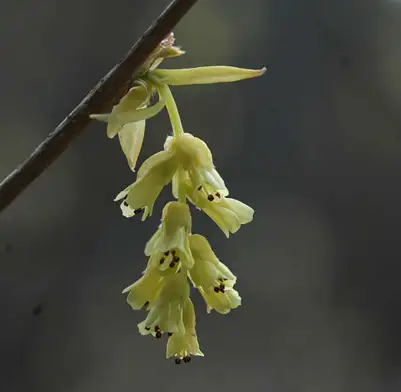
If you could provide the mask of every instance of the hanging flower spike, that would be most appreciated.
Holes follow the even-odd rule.
[[[188,201],[206,213],[228,237],[243,225],[253,220],[254,209],[241,202],[228,197],[229,192],[221,176],[215,168],[212,153],[205,142],[192,134],[184,132],[177,106],[169,86],[233,82],[262,75],[267,69],[255,70],[224,66],[215,66],[176,70],[162,70],[156,69],[164,59],[183,55],[184,51],[174,45],[174,35],[170,33],[144,63],[139,74],[138,82],[109,114],[91,116],[108,123],[108,136],[113,137],[118,134],[121,146],[131,168],[134,169],[143,142],[146,120],[154,116],[166,107],[172,127],[172,136],[167,137],[163,149],[146,160],[138,170],[136,181],[118,194],[115,200],[121,202],[120,207],[124,216],[131,217],[143,211],[142,221],[152,214],[154,203],[165,185],[172,182],[173,196],[178,200],[167,203],[163,209],[159,227],[146,244],[144,252],[148,259],[147,266],[140,279],[125,289],[128,304],[135,310],[143,308],[148,312],[146,318],[137,326],[141,334],[161,338],[163,333],[168,333],[166,358],[175,357],[175,363],[189,363],[193,355],[202,356],[197,337],[194,305],[189,297],[190,293],[189,280],[206,301],[206,309],[209,314],[213,309],[220,314],[226,314],[241,305],[241,297],[234,288],[237,278],[216,256],[206,238],[198,234],[192,234],[192,220]],[[157,92],[160,99],[150,107],[151,98]]]
[[[155,302],[153,308],[152,306],[145,320],[138,324],[139,332],[143,335],[151,334],[157,338],[160,338],[164,332],[171,333],[185,333],[185,327],[183,321],[183,310],[189,299],[190,289],[186,273],[183,269],[181,272],[164,278],[163,282],[163,286],[158,297]]]
[[[189,299],[186,303],[183,312],[183,321],[185,332],[181,333],[171,333],[168,340],[166,351],[166,358],[175,357],[175,363],[180,365],[181,361],[188,363],[193,355],[198,356],[205,356],[200,350],[195,327],[196,323],[195,318],[195,310],[192,301]]]
[[[241,305],[241,298],[238,293],[233,287],[236,282],[236,277],[225,265],[218,260],[206,238],[200,235],[190,235],[190,246],[195,262],[194,267],[188,271],[191,280],[198,289],[203,297],[207,305],[208,314],[213,309],[222,314],[226,314]]]
[[[124,216],[129,217],[134,216],[143,210],[144,212],[141,220],[145,220],[147,216],[152,214],[154,204],[163,187],[169,183],[177,169],[178,163],[176,155],[166,151],[162,151],[155,154],[146,160],[139,169],[136,182],[122,191],[116,196],[115,201],[123,200],[120,206]]]
[[[162,214],[161,224],[156,232],[148,242],[145,248],[145,255],[150,256],[157,254],[158,256],[163,252],[164,258],[159,260],[159,264],[164,266],[162,269],[166,269],[168,265],[172,268],[179,264],[187,268],[192,268],[194,262],[189,245],[189,235],[191,231],[192,221],[190,211],[188,205],[180,202],[169,202],[164,208]],[[170,257],[171,261],[167,265],[166,257]]]

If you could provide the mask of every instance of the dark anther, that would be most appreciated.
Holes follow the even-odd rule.
[[[170,337],[174,334],[172,332],[168,332],[168,336]]]
[[[221,282],[219,286],[220,290],[224,290],[225,289],[225,285],[222,283]]]
[[[141,208],[136,209],[134,210],[134,214],[136,214],[140,213],[143,209]]]
[[[176,263],[180,261],[180,258],[178,256],[174,256],[173,258],[173,262]]]
[[[175,262],[173,261],[171,261],[169,265],[172,269],[175,265]]]
[[[183,359],[184,363],[189,363],[191,360],[191,356],[185,356]]]
[[[175,364],[180,364],[181,363],[181,359],[179,358],[175,358]]]
[[[169,255],[169,251],[167,251],[163,253],[165,254],[163,255],[168,256]]]
[[[214,199],[214,196],[211,194],[208,195],[208,200],[211,201],[215,200]]]
[[[149,305],[149,301],[146,301],[143,306],[145,308]]]
[[[124,206],[128,206],[128,202],[127,204],[126,200],[124,200],[123,203]]]
[[[220,198],[221,196],[219,192],[216,192],[215,196],[216,194],[216,197]]]
[[[162,337],[162,333],[159,331],[157,331],[155,335],[156,338],[159,339]]]
[[[203,190],[202,189],[202,185],[199,185],[197,189],[199,191]]]
[[[176,254],[176,250],[172,250],[171,252],[174,257]]]
[[[154,328],[154,330],[157,331],[155,332],[160,331],[160,327],[156,325]]]
[[[222,282],[225,280],[222,278],[218,278],[219,281]]]
[[[149,331],[150,329],[150,327],[145,327],[145,330]]]
[[[214,287],[214,291],[217,293],[220,292],[220,287]]]
[[[162,257],[159,262],[161,264],[163,264],[165,260],[165,259],[166,258]]]

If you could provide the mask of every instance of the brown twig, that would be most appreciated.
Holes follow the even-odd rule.
[[[90,121],[89,114],[109,111],[114,103],[122,98],[149,58],[161,42],[187,13],[197,0],[173,0],[170,4],[129,51],[97,84],[78,105],[37,148],[33,151],[29,157],[0,183],[0,212],[6,207],[53,162],[67,149],[71,141],[81,134]]]

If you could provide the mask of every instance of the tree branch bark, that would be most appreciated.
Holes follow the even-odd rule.
[[[0,184],[0,211],[7,207],[32,182],[53,162],[67,149],[71,142],[83,132],[90,121],[89,114],[109,111],[114,103],[121,99],[132,85],[134,80],[144,67],[147,60],[156,49],[160,43],[186,14],[197,0],[174,0],[152,24],[128,52],[95,86],[67,117],[37,147],[26,160],[6,177]]]

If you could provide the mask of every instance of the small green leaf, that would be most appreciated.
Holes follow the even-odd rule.
[[[154,78],[161,83],[174,86],[198,84],[209,84],[239,81],[245,79],[257,77],[265,73],[266,67],[259,70],[246,69],[227,66],[210,66],[208,67],[201,67],[185,69],[158,69],[150,72],[150,78]]]

